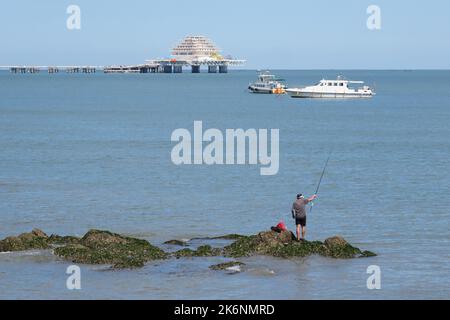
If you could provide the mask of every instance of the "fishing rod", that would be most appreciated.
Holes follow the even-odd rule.
[[[333,150],[331,150],[328,157],[326,161],[320,177],[316,190],[315,195],[317,195],[319,191],[321,183],[330,159],[332,154]],[[311,214],[314,204],[314,202],[312,202],[312,204],[310,208],[310,212]]]

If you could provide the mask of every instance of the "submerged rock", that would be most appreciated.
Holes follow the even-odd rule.
[[[243,266],[246,264],[238,261],[229,261],[231,262],[227,262],[214,265],[209,266],[210,269],[213,270],[226,270],[233,267],[238,267]]]
[[[180,246],[186,246],[188,245],[187,242],[180,240],[179,240],[173,239],[175,240],[171,240],[164,242],[164,244]]]
[[[75,263],[96,264],[111,264],[115,268],[131,268],[142,267],[147,261],[154,260],[164,259],[168,256],[164,251],[152,245],[147,241],[123,236],[106,231],[95,230],[91,230],[81,239],[78,244],[70,244],[66,246],[57,248],[53,252],[58,256]]]
[[[38,229],[34,229],[29,233],[24,233],[18,236],[8,237],[0,241],[0,252],[19,251],[39,249],[46,249],[50,248],[48,241],[48,236],[42,231]]]
[[[208,238],[206,239],[211,239],[216,240],[216,239],[233,240],[237,240],[243,238],[247,237],[246,236],[238,234],[229,234],[225,235],[219,236]]]
[[[209,245],[198,246],[197,250],[188,249],[188,248],[176,251],[172,254],[177,258],[186,257],[205,257],[218,256],[222,255],[222,249],[218,248],[214,248]]]

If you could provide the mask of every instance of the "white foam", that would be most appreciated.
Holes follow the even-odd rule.
[[[226,270],[234,272],[241,272],[241,267],[238,265],[234,265],[236,266],[227,267]]]

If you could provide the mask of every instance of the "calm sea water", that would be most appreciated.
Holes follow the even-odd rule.
[[[149,264],[140,270],[108,271],[98,266],[82,266],[82,291],[69,291],[65,288],[67,263],[56,259],[48,252],[0,253],[0,298],[76,299],[89,298],[175,298],[191,299],[230,298],[297,299],[342,298],[346,299],[449,298],[450,268],[449,198],[450,110],[450,71],[275,71],[291,85],[315,83],[323,77],[334,77],[340,74],[375,85],[377,96],[366,100],[301,100],[282,96],[249,94],[245,89],[257,74],[253,71],[234,71],[227,74],[68,75],[64,74],[12,75],[0,72],[0,238],[40,228],[49,233],[82,235],[91,228],[105,229],[146,239],[157,245],[169,239],[239,233],[248,234],[267,229],[283,218],[293,229],[289,210],[296,192],[313,193],[329,150],[334,149],[320,192],[320,198],[308,220],[308,238],[321,240],[338,233],[355,245],[378,253],[379,257],[341,261],[316,256],[285,261],[261,256],[242,260],[248,264],[247,272],[231,275],[208,270],[208,265],[220,262],[223,258],[204,258],[173,260]],[[258,166],[174,166],[171,161],[171,132],[178,128],[192,129],[194,120],[202,120],[205,128],[280,128],[280,170],[277,176],[260,176]],[[382,290],[370,291],[366,286],[368,265],[380,265]]]

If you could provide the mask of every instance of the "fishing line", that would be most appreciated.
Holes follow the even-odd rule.
[[[316,190],[314,194],[317,195],[319,191],[321,184],[323,178],[330,159],[332,155],[333,151],[333,149],[331,149],[329,154],[322,171],[318,184]],[[314,202],[311,202],[310,213],[311,213],[314,206]]]

